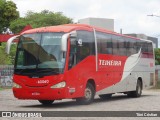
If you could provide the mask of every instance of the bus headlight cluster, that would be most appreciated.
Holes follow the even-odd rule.
[[[62,82],[61,82],[55,85],[51,86],[51,88],[62,88],[66,86],[66,82],[64,81]]]
[[[23,87],[18,84],[14,82],[13,83],[13,88],[21,88]]]

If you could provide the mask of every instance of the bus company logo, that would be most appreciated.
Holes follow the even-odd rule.
[[[121,66],[121,61],[109,60],[99,60],[99,65],[102,66]]]
[[[49,83],[49,80],[38,80],[37,83],[40,84],[45,84]]]

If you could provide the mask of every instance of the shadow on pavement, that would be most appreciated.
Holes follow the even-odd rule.
[[[49,108],[61,108],[72,107],[76,106],[74,107],[80,106],[84,106],[79,104],[74,100],[70,100],[72,101],[55,101],[53,104],[49,105],[44,105],[40,104],[40,103],[35,105],[30,105],[20,106],[18,107],[25,108],[46,108],[44,109]],[[128,95],[125,95],[121,94],[123,95],[118,95],[114,96],[114,94],[111,98],[104,100],[100,99],[99,97],[97,98],[98,97],[95,98],[93,103],[89,105],[102,103],[109,102],[113,102],[121,100],[122,101],[130,99],[140,99],[141,97],[145,97],[154,96],[152,95],[143,95],[139,98],[130,98],[126,96]],[[38,101],[36,102],[38,103]],[[85,106],[87,106],[86,104]]]

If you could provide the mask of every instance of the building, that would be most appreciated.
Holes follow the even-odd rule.
[[[158,38],[145,35],[146,34],[124,34],[126,35],[135,37],[148,40],[151,40],[153,43],[154,48],[158,48]]]
[[[91,17],[87,18],[81,19],[77,22],[81,24],[86,24],[94,26],[103,28],[109,30],[114,31],[114,19],[100,18],[89,18]],[[154,48],[158,48],[158,38],[153,37],[145,35],[146,34],[124,34],[126,35],[135,37],[143,39],[145,39],[153,41],[154,45]]]
[[[84,18],[86,19],[81,19],[77,22],[81,24],[86,24],[94,26],[103,28],[109,30],[114,31],[114,19],[100,18]]]

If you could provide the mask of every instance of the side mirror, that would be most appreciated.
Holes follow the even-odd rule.
[[[14,36],[8,39],[6,47],[6,53],[9,54],[10,53],[10,49],[12,42],[20,36],[21,35],[16,35],[18,36]]]
[[[67,50],[67,39],[70,37],[77,37],[77,35],[76,31],[72,31],[72,32],[64,34],[62,37],[61,42],[62,43],[61,46],[61,51],[66,52]]]

